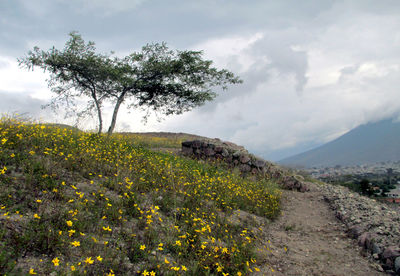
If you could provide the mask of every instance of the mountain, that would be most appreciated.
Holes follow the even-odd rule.
[[[374,123],[371,123],[359,126],[336,139],[321,146],[303,153],[292,156],[279,161],[280,164],[292,166],[315,167],[323,167],[339,165],[352,165],[373,163],[385,161],[396,161],[400,160],[400,123],[389,120],[385,120]]]

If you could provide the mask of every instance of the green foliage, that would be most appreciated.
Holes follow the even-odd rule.
[[[370,184],[369,180],[364,178],[359,183],[360,189],[362,194],[369,196],[372,196],[374,193],[374,191],[371,184]]]

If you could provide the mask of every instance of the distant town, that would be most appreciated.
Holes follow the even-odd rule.
[[[315,167],[307,169],[303,169],[306,173],[317,179],[328,183],[346,186],[352,190],[372,197],[378,197],[390,202],[400,203],[400,160],[395,162],[380,162],[372,164],[367,164],[352,166],[343,166],[337,165],[333,167],[323,167],[319,168]]]

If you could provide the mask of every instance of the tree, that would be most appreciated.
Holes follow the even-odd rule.
[[[374,193],[374,191],[371,184],[369,180],[364,178],[359,183],[361,192],[363,195],[372,196]]]
[[[112,133],[115,127],[119,110],[122,104],[127,104],[129,109],[139,108],[147,111],[145,118],[153,111],[163,115],[181,114],[214,99],[216,95],[211,89],[218,86],[225,90],[229,84],[237,84],[242,82],[237,76],[225,69],[219,70],[212,66],[212,61],[202,59],[202,51],[186,51],[170,50],[165,43],[158,43],[148,44],[139,51],[122,58],[96,53],[95,43],[90,41],[86,45],[80,34],[71,31],[69,40],[62,51],[52,48],[46,52],[36,47],[23,58],[19,59],[20,65],[25,67],[29,70],[38,67],[50,73],[49,85],[56,96],[52,101],[52,106],[57,107],[59,102],[71,103],[81,96],[87,96],[91,99],[83,113],[91,113],[96,108],[99,125],[99,134],[102,130],[102,105],[104,101],[110,101],[114,103],[114,108],[108,133]]]
[[[37,47],[34,47],[33,51],[29,51],[27,56],[18,60],[20,65],[25,67],[29,70],[33,70],[36,66],[50,73],[50,78],[47,83],[51,89],[56,95],[50,104],[53,108],[58,108],[60,103],[66,103],[68,107],[72,108],[76,106],[74,101],[81,96],[88,96],[91,100],[83,111],[77,114],[81,115],[89,113],[96,108],[99,124],[98,130],[101,134],[103,123],[101,105],[106,95],[105,91],[108,91],[111,87],[108,76],[108,72],[112,69],[112,64],[108,55],[102,55],[95,52],[96,49],[93,42],[85,43],[81,36],[75,32],[71,32],[69,40],[62,51],[58,50],[53,47],[46,52],[41,50]]]

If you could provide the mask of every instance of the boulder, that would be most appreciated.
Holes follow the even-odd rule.
[[[223,157],[228,157],[229,155],[229,153],[227,149],[223,148],[221,154]]]
[[[382,256],[383,259],[390,259],[394,260],[396,258],[400,256],[400,249],[397,247],[393,246],[389,246],[383,251]]]
[[[187,147],[191,148],[193,143],[193,141],[185,141],[183,142],[182,143],[182,147]]]
[[[193,154],[193,148],[184,146],[182,146],[182,153],[186,155],[190,155]]]
[[[354,238],[352,239],[357,239],[363,232],[363,228],[361,226],[357,225],[355,226],[354,226],[350,228],[349,227],[348,233],[349,237]]]
[[[394,268],[397,275],[400,275],[400,257],[396,257],[395,261],[394,262]]]
[[[253,162],[254,164],[257,168],[262,168],[266,165],[266,161],[260,159],[257,159]]]
[[[366,248],[366,243],[368,238],[369,240],[370,234],[371,233],[366,232],[362,234],[358,237],[358,242],[359,246],[364,247],[362,248]]]
[[[251,167],[249,165],[245,164],[241,164],[240,166],[239,164],[239,168],[241,172],[245,172],[246,173],[251,171]]]
[[[194,140],[193,142],[192,140],[192,145],[191,145],[192,147],[197,149],[201,148],[204,144],[204,142],[199,140]]]
[[[382,250],[378,244],[374,242],[372,245],[372,248],[371,249],[373,254],[377,254],[378,256],[382,254]]]
[[[241,154],[239,157],[239,159],[242,164],[246,164],[247,163],[251,160],[249,156],[245,154]]]
[[[295,177],[291,176],[285,176],[281,178],[280,183],[284,189],[295,190],[302,192],[308,191],[309,189],[306,184],[296,179]]]
[[[204,154],[209,157],[215,155],[215,152],[212,148],[208,147],[204,149]]]

